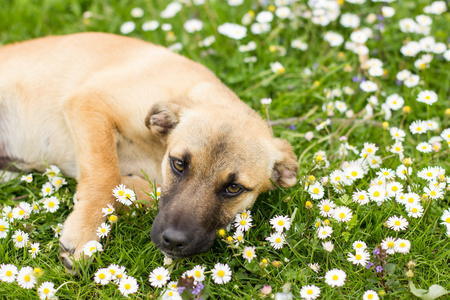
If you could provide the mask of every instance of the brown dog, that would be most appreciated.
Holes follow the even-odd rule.
[[[79,201],[65,223],[60,241],[65,265],[71,267],[70,255],[78,259],[86,242],[97,239],[96,229],[104,220],[101,209],[114,202],[112,189],[122,182],[138,193],[149,185],[142,177],[141,168],[157,183],[162,184],[162,196],[159,203],[159,212],[152,227],[151,238],[158,248],[172,257],[184,257],[206,251],[213,242],[217,229],[226,226],[237,213],[251,206],[259,194],[273,188],[271,180],[280,187],[292,187],[296,182],[298,164],[288,142],[273,137],[266,123],[205,67],[165,49],[137,39],[100,33],[83,33],[65,36],[48,37],[6,46],[0,49],[0,167],[4,167],[7,162],[16,161],[15,167],[22,170],[45,170],[44,161],[59,166],[64,174],[78,179],[77,193]]]

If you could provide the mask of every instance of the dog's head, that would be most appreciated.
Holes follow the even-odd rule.
[[[255,201],[259,194],[274,188],[273,183],[284,188],[293,186],[297,180],[298,163],[288,142],[273,137],[265,122],[251,109],[241,104],[237,107],[204,105],[190,109],[181,110],[178,105],[162,105],[156,104],[145,121],[147,125],[154,133],[166,139],[167,149],[162,165],[163,182],[158,214],[153,224],[151,237],[156,246],[169,256],[177,258],[189,256],[207,251],[216,237],[217,230],[226,226],[232,221],[236,214],[250,207]]]

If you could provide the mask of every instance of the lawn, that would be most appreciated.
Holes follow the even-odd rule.
[[[169,261],[150,241],[150,232],[157,210],[132,205],[128,212],[114,212],[115,222],[108,216],[106,234],[100,241],[103,250],[92,254],[93,259],[80,262],[80,277],[68,275],[59,259],[58,235],[62,225],[73,207],[76,182],[68,177],[62,188],[53,180],[53,193],[46,195],[45,187],[52,177],[47,174],[32,173],[32,181],[20,177],[0,183],[0,299],[42,299],[53,294],[60,299],[178,299],[180,290],[184,299],[450,299],[450,179],[449,175],[450,115],[450,15],[446,1],[294,0],[241,1],[237,0],[185,0],[172,3],[160,0],[113,1],[4,0],[0,12],[0,45],[38,37],[88,31],[99,31],[126,35],[163,45],[208,67],[249,105],[269,121],[275,135],[291,142],[299,161],[298,184],[290,189],[278,189],[260,196],[251,210],[236,217],[252,225],[247,231],[239,221],[218,232],[217,240],[209,252],[187,259]],[[109,275],[112,267],[123,279]],[[227,276],[220,277],[219,262]],[[51,198],[58,209],[48,205]]]

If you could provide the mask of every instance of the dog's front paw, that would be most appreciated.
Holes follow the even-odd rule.
[[[73,255],[75,251],[75,249],[65,245],[64,243],[60,241],[60,250],[59,259],[61,260],[65,267],[67,272],[72,275],[75,276],[79,276],[79,272],[78,271],[74,266],[74,259]]]

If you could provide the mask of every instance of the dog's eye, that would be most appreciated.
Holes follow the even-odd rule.
[[[231,184],[226,188],[226,192],[229,194],[234,196],[242,192],[243,190],[243,189],[240,185],[236,184]]]
[[[182,173],[184,169],[184,165],[183,161],[176,159],[172,159],[171,162],[172,162],[172,166],[174,170],[181,174]]]

